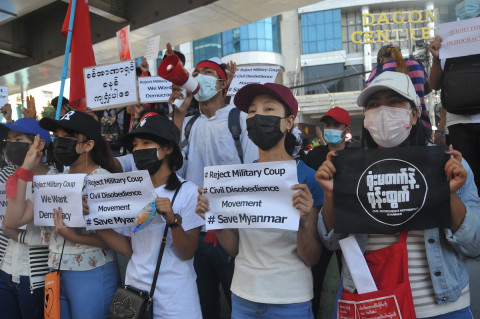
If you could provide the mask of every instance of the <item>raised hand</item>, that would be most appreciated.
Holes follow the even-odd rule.
[[[21,112],[25,118],[37,119],[36,118],[36,108],[35,101],[34,97],[30,95],[31,96],[27,96],[26,100],[27,104],[27,108],[22,109]]]
[[[30,171],[40,162],[41,162],[43,155],[44,142],[41,141],[40,136],[41,135],[37,135],[34,137],[34,141],[33,143],[30,147],[25,157],[22,167],[23,168]]]

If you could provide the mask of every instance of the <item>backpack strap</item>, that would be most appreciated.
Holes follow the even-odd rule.
[[[187,123],[185,127],[184,132],[185,139],[182,141],[181,148],[183,148],[188,145],[188,141],[191,130],[194,123],[198,118],[201,115],[197,114],[191,118],[190,119]],[[188,154],[186,154],[185,156],[186,158],[184,159],[188,160]]]
[[[235,107],[230,110],[228,120],[228,126],[234,140],[238,155],[242,164],[244,163],[243,156],[243,152],[240,140],[241,131],[240,120],[240,113],[241,111],[237,108]]]

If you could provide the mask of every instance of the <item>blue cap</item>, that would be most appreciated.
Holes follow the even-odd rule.
[[[44,140],[47,146],[49,145],[50,141],[50,132],[40,127],[39,121],[33,119],[27,118],[21,118],[11,124],[0,123],[0,137],[6,138],[9,130],[17,131],[18,132],[27,134],[40,135],[40,138]]]

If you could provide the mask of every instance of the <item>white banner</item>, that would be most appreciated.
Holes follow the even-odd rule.
[[[0,108],[1,108],[6,104],[8,103],[8,87],[4,86],[0,86]]]
[[[213,229],[236,228],[274,228],[298,231],[299,219],[299,211],[292,206],[292,198],[295,192],[290,186],[298,183],[296,161],[277,161],[275,162],[258,163],[239,165],[225,165],[208,167],[204,168],[204,187],[206,191],[205,195],[209,202],[211,210],[205,216],[207,230]]]
[[[156,76],[156,77],[138,77],[139,91],[139,98],[141,103],[163,102],[167,102],[172,92],[172,83],[160,77]]]
[[[274,83],[275,79],[280,68],[279,66],[252,66],[248,67],[238,67],[236,72],[227,92],[227,95],[231,96],[235,95],[237,91],[247,84],[256,83],[263,84],[269,82]]]
[[[444,23],[439,25],[439,34],[442,38],[442,46],[439,53],[441,59],[444,59],[462,56],[467,56],[477,54],[480,52],[480,17],[464,20],[456,22]]]
[[[61,208],[63,213],[63,221],[66,226],[71,227],[85,227],[85,221],[83,216],[82,195],[82,190],[84,186],[84,181],[86,174],[60,174],[58,175],[46,175],[34,176],[33,181],[34,203],[34,224],[38,226],[54,226],[53,213],[53,209]]]
[[[145,53],[144,57],[148,60],[156,60],[158,57],[158,53],[160,50],[160,35],[155,36],[151,37],[147,40]]]
[[[84,68],[84,75],[86,95],[86,105],[95,111],[105,109],[115,108],[138,103],[136,87],[136,70],[134,60],[130,60],[118,63],[105,65],[99,65],[92,67]]]
[[[155,191],[147,170],[142,170],[133,172],[103,175],[93,175],[87,177],[87,184],[88,202],[90,213],[85,219],[87,229],[99,229],[123,227],[132,225],[135,220],[135,218],[144,207],[155,199]]]

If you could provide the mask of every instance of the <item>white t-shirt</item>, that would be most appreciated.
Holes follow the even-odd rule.
[[[184,168],[185,172],[180,173],[183,177],[197,185],[203,188],[203,179],[204,167],[209,166],[239,164],[241,163],[235,144],[234,140],[228,126],[228,118],[231,109],[236,107],[232,104],[230,104],[218,110],[215,115],[209,119],[202,113],[198,118],[193,125],[190,132],[188,145],[182,149],[183,156],[188,155],[188,163],[184,162]],[[240,122],[241,130],[240,141],[242,146],[243,152],[244,163],[251,163],[258,158],[258,148],[248,137],[246,125],[246,120],[247,114],[244,112],[240,112]],[[192,116],[184,118],[181,141],[185,140],[185,127]]]
[[[193,264],[193,258],[184,262],[179,258],[172,244],[171,230],[169,230],[165,249],[161,264],[154,296],[154,317],[172,319],[202,318],[196,282],[196,275]],[[142,230],[134,234],[133,227],[114,229],[120,233],[131,238],[133,253],[127,267],[125,283],[139,289],[150,291],[151,286],[160,248],[161,240],[166,225],[163,217],[157,214],[149,225]],[[197,188],[192,182],[186,182],[181,187],[173,205],[173,212],[182,215],[182,226],[185,231],[203,226],[205,221],[194,212],[197,200]],[[175,191],[166,190],[164,185],[154,189],[159,197],[168,197],[171,201]]]
[[[293,231],[274,229],[239,229],[239,252],[235,260],[235,268],[231,286],[231,291],[239,297],[255,302],[270,304],[289,304],[310,301],[313,297],[313,281],[311,269],[305,265],[298,255],[297,250],[297,232]]]

